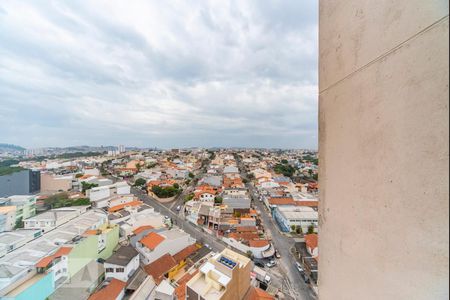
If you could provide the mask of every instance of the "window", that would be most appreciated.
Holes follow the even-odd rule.
[[[121,273],[123,273],[124,272],[124,268],[116,268],[116,272]]]
[[[106,272],[110,273],[114,273],[114,268],[106,268]]]

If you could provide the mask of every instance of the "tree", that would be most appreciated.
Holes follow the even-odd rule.
[[[239,212],[235,212],[234,215],[236,218],[240,218],[241,217],[241,213]]]
[[[75,178],[79,178],[83,177],[83,174],[79,173],[75,175]]]
[[[17,221],[16,219],[15,228],[15,229],[19,229],[24,227],[24,225],[22,217],[20,217]]]
[[[315,227],[312,223],[308,228],[308,234],[314,234],[315,232]]]
[[[192,172],[189,172],[189,176],[188,174],[189,178],[193,179],[195,176]]]
[[[194,197],[195,196],[194,193],[191,193],[185,196],[185,203],[192,200]]]
[[[281,163],[286,165],[287,163],[288,165],[288,161],[285,159],[284,158],[281,162]]]
[[[215,199],[215,204],[222,204],[223,202],[223,198],[219,196],[216,196]]]
[[[82,183],[82,192],[85,193],[86,191],[99,186],[98,185],[98,184],[83,182]]]
[[[249,257],[252,261],[254,258],[253,252],[249,250],[248,252],[247,250],[247,254],[246,252],[248,259]]]
[[[296,225],[291,225],[291,231],[294,232],[296,231]]]
[[[180,189],[180,187],[178,183],[176,183],[172,186],[176,189]]]
[[[301,234],[303,233],[303,230],[301,226],[297,226],[295,232],[296,230],[296,233],[300,235]]]
[[[138,187],[142,187],[146,185],[146,180],[142,178],[139,178],[135,181],[134,186]]]

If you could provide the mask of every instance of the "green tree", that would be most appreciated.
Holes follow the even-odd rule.
[[[291,225],[291,232],[295,232],[296,230],[296,225]]]
[[[83,174],[79,173],[75,175],[75,178],[79,178],[83,177]]]
[[[303,233],[303,230],[301,226],[296,226],[296,230],[295,228],[296,233],[300,235],[301,234]]]
[[[215,204],[222,204],[223,202],[223,198],[219,196],[216,196],[215,199]]]
[[[142,187],[146,185],[146,180],[142,178],[139,178],[135,181],[134,186],[138,187]]]
[[[288,160],[284,159],[281,161],[281,163],[286,165],[287,163],[288,165]]]
[[[86,191],[99,186],[98,185],[98,184],[83,182],[82,183],[82,192],[85,193],[86,193]]]
[[[308,228],[308,234],[314,234],[315,232],[315,227],[312,223]]]
[[[189,178],[193,179],[195,176],[192,172],[189,172],[189,176],[188,174]]]
[[[192,200],[194,197],[195,196],[194,193],[191,193],[185,196],[185,203]]]

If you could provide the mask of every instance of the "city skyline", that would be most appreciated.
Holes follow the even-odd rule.
[[[77,3],[1,2],[0,7],[0,37],[4,42],[0,47],[0,108],[1,142],[21,145],[26,148],[57,147],[72,145],[134,145],[138,147],[151,146],[165,148],[192,147],[246,147],[317,148],[317,56],[318,10],[316,2],[285,1],[279,6],[277,1],[223,2],[134,2],[121,6],[120,2],[99,3]]]

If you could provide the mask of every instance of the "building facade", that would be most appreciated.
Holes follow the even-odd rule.
[[[22,170],[8,175],[0,176],[0,197],[8,197],[14,195],[29,195],[38,193],[40,190],[40,171],[26,170]]]

